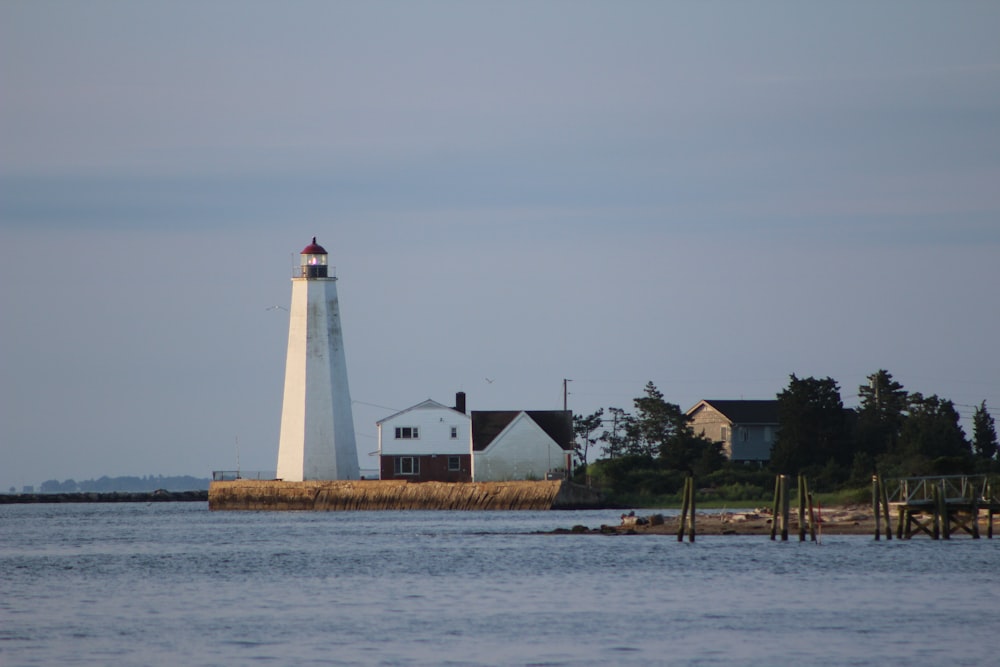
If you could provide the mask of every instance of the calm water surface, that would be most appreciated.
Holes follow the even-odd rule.
[[[822,545],[772,542],[765,537],[701,537],[692,545],[664,536],[531,535],[559,527],[617,523],[617,512],[400,512],[288,513],[209,512],[203,503],[0,506],[0,665],[438,665],[532,664],[537,665],[775,665],[781,662],[810,665],[994,665],[1000,661],[1000,540],[875,542],[869,537],[825,537]]]

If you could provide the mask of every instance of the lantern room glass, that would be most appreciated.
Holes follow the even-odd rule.
[[[328,257],[326,254],[302,254],[302,266],[326,266]]]
[[[328,256],[325,254],[301,254],[301,276],[305,278],[324,278],[328,277],[328,271],[327,266]]]

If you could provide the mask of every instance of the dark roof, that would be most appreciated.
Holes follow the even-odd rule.
[[[324,255],[328,254],[326,250],[321,246],[316,243],[316,239],[315,235],[312,239],[312,242],[303,249],[300,254],[305,255],[309,254],[318,255]]]
[[[778,400],[726,400],[706,399],[702,402],[710,405],[734,423],[741,424],[778,424]]]
[[[572,411],[554,410],[541,411],[537,410],[515,410],[511,411],[471,411],[473,451],[482,451],[523,411],[550,437],[565,450],[571,450],[575,437],[572,424]]]

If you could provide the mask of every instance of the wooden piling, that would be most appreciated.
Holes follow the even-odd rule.
[[[781,475],[782,518],[781,541],[788,541],[788,528],[790,513],[790,500],[788,494],[788,475]]]
[[[813,497],[806,483],[805,486],[805,490],[808,503],[809,522],[810,540],[817,543],[817,518],[814,509]]]
[[[872,500],[872,508],[874,516],[874,540],[879,542],[881,535],[881,516],[879,484],[879,479],[877,474],[873,474],[871,479],[872,483],[872,490],[871,494]]]
[[[979,500],[974,491],[971,506],[971,514],[970,518],[971,522],[971,531],[973,539],[980,539],[979,522]]]
[[[887,489],[884,480],[877,471],[872,477],[872,503],[874,518],[874,539],[879,542],[881,535],[883,518],[885,526],[885,536],[887,540],[892,540],[892,530],[890,506],[889,506]]]
[[[880,475],[878,475],[880,493],[883,509],[886,528],[886,540],[892,540],[891,520],[890,518],[891,512],[888,497],[888,493],[884,478]]]
[[[695,490],[695,486],[693,477],[688,477],[689,499],[689,509],[690,513],[689,518],[689,542],[694,544],[696,536],[696,511]]]
[[[936,485],[932,487],[932,521],[933,525],[932,532],[932,539],[939,540],[941,535],[941,494],[940,487]]]
[[[689,488],[691,485],[691,477],[685,479],[682,502],[682,507],[677,534],[677,541],[682,542],[684,538],[687,517],[690,505],[689,505],[691,497],[689,492]]]
[[[799,474],[797,479],[798,483],[798,534],[800,543],[805,541],[806,533],[806,524],[805,526],[806,510],[805,479],[803,475]]]
[[[985,488],[985,498],[988,504],[987,517],[987,539],[993,539],[994,508],[997,504],[992,492],[992,482],[987,481]]]
[[[772,520],[770,538],[773,542],[776,538],[778,522],[779,522],[780,510],[780,498],[781,484],[780,486],[781,475],[777,475],[775,478],[775,485],[772,515]]]
[[[946,540],[950,540],[951,530],[951,516],[947,501],[947,497],[946,490],[942,482],[940,489],[939,497],[941,521],[942,538]]]

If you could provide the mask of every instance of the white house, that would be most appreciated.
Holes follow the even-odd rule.
[[[556,410],[552,411],[472,411],[472,449],[474,481],[543,480],[551,473],[564,476],[570,469],[574,437],[571,411]]]
[[[456,396],[456,407],[448,407],[429,399],[377,422],[381,479],[404,479],[416,482],[428,481],[467,482],[472,480],[471,431],[471,419],[465,412],[465,395],[460,391]]]

